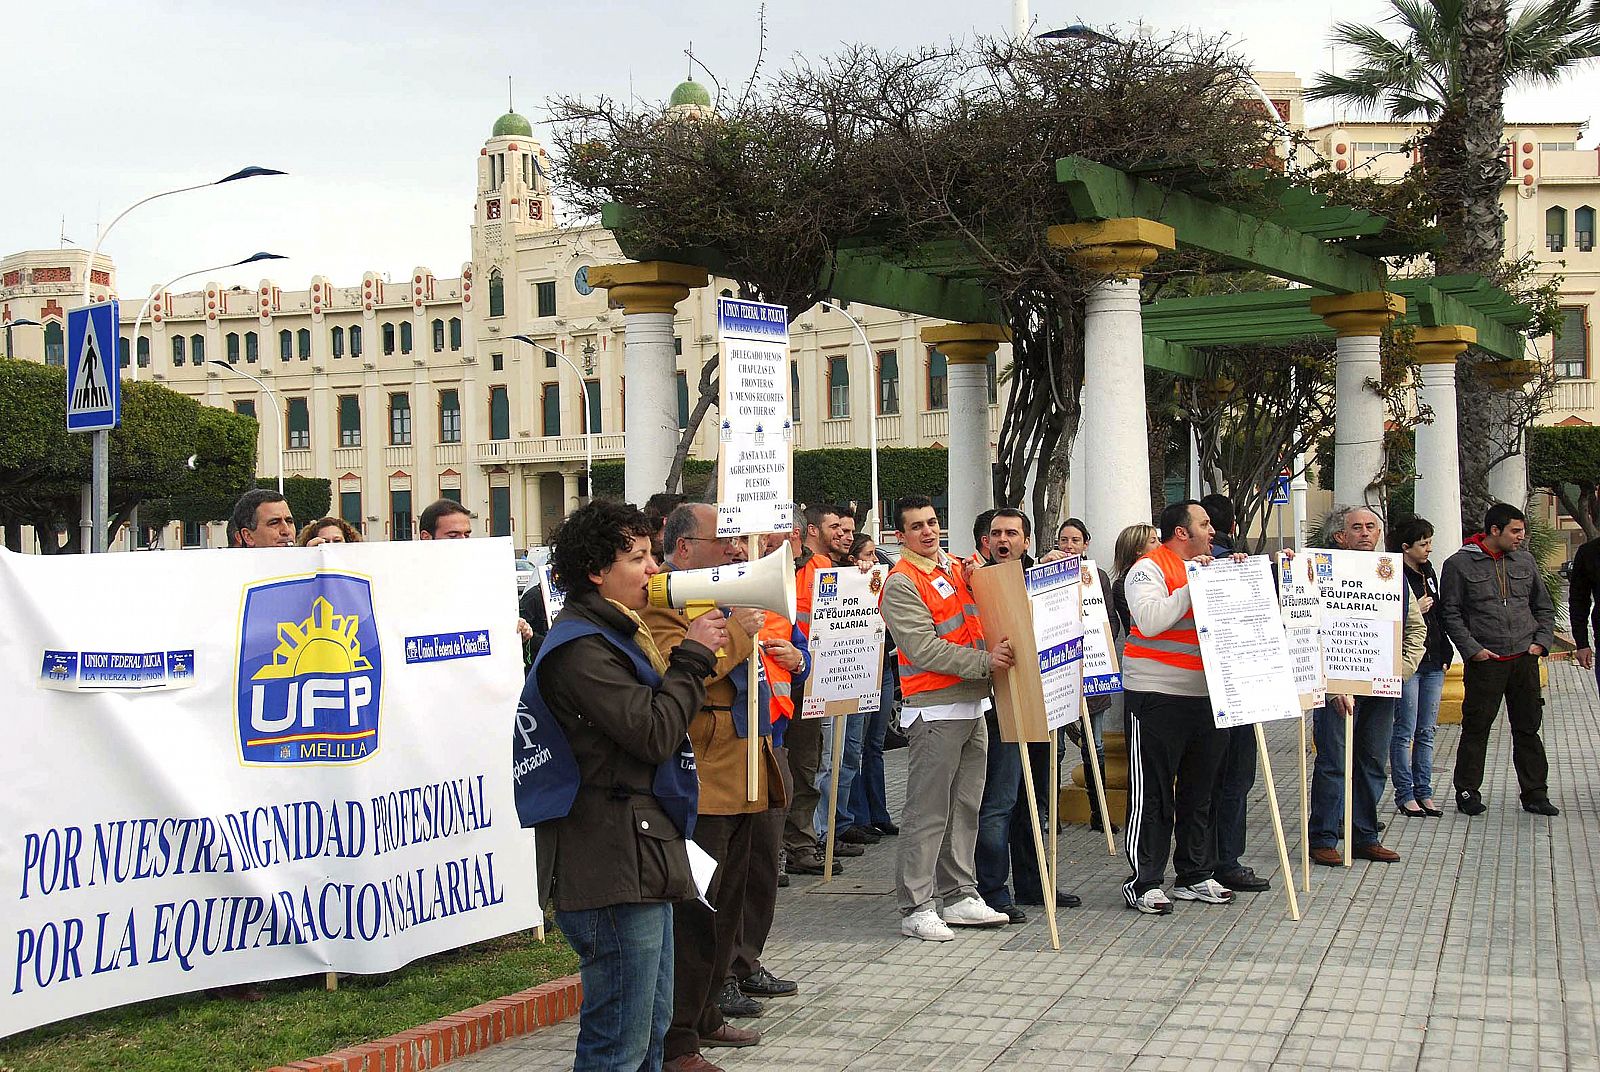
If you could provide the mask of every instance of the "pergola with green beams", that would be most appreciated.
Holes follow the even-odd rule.
[[[1086,366],[1128,358],[1130,313],[1142,363],[1192,377],[1202,369],[1198,349],[1334,335],[1339,339],[1338,444],[1364,468],[1381,448],[1381,407],[1362,386],[1377,355],[1376,326],[1395,316],[1420,328],[1433,364],[1450,368],[1447,399],[1443,374],[1423,378],[1437,394],[1428,400],[1443,440],[1430,446],[1448,454],[1426,496],[1419,479],[1418,504],[1456,501],[1453,362],[1470,343],[1506,362],[1522,361],[1531,310],[1479,276],[1390,279],[1380,257],[1422,252],[1396,238],[1384,216],[1328,203],[1324,197],[1269,170],[1234,172],[1222,188],[1193,169],[1168,167],[1128,173],[1077,156],[1058,159],[1056,169],[1070,212],[1050,230],[1050,241],[1072,252],[1086,242],[1145,243],[1147,234],[1166,234],[1156,245],[1201,251],[1232,267],[1259,271],[1291,283],[1287,289],[1166,299],[1138,306],[1136,281],[1130,310],[1127,279],[1107,281],[1099,305],[1092,290],[1086,326]],[[985,270],[965,240],[953,238],[904,249],[863,238],[841,248],[825,285],[833,299],[889,308],[974,327],[968,340],[957,327],[928,329],[927,341],[940,343],[951,359],[951,509],[957,515],[956,494],[987,487],[987,425],[975,443],[957,431],[957,368],[1002,341],[1007,316],[983,281]],[[675,250],[671,260],[716,272],[724,266],[720,250]],[[1116,424],[1143,428],[1141,386],[1137,413],[1119,413]],[[1130,406],[1126,392],[1117,400],[1089,398],[1087,374],[1084,405]],[[631,210],[613,204],[603,217],[615,230]],[[1119,503],[1129,497],[1120,489],[1102,489],[1101,503]],[[1120,229],[1121,238],[1090,238],[1101,223]],[[1249,209],[1228,197],[1243,186],[1252,186]],[[1088,472],[1114,474],[1121,468],[1089,459]],[[1342,481],[1346,489],[1366,486],[1371,473]],[[623,230],[623,249],[629,256],[650,257],[647,251],[631,248]],[[1436,532],[1460,528],[1439,516]],[[1107,528],[1116,518],[1104,517],[1090,523]],[[1419,465],[1430,463],[1418,441]]]

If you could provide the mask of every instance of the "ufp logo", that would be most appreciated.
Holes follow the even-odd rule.
[[[818,600],[829,600],[838,597],[838,576],[836,571],[825,571],[819,574],[819,581]]]
[[[382,664],[369,581],[345,574],[322,572],[310,576],[257,584],[246,588],[242,616],[236,694],[236,716],[242,761],[252,764],[355,762],[373,754],[379,746]]]

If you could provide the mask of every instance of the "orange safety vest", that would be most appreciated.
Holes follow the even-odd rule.
[[[774,658],[768,655],[763,647],[761,651],[761,658],[771,697],[770,718],[773,723],[784,717],[792,717],[795,709],[793,695],[792,674]],[[775,640],[787,641],[791,639],[791,623],[780,615],[769,611],[757,638],[758,643]]]
[[[975,602],[959,571],[949,571],[939,566],[931,575],[902,557],[890,571],[891,576],[897,573],[907,577],[916,585],[920,599],[930,612],[936,634],[945,641],[978,650],[986,650],[982,625]],[[902,696],[909,698],[919,693],[940,690],[962,682],[960,677],[917,667],[908,660],[904,645],[898,645],[897,652]],[[941,579],[949,590],[948,594],[940,590],[938,583]]]
[[[811,633],[812,594],[816,570],[835,568],[829,557],[821,554],[813,554],[798,568],[796,576],[796,597],[797,615],[795,623],[809,640]]]
[[[1195,671],[1204,670],[1192,607],[1180,621],[1167,630],[1155,636],[1145,635],[1135,623],[1130,629],[1124,652],[1124,658],[1147,658],[1181,669]],[[1188,583],[1185,561],[1165,545],[1159,545],[1142,557],[1156,563],[1161,569],[1169,595]]]

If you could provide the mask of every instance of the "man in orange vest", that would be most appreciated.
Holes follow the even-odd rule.
[[[880,596],[880,610],[896,641],[904,706],[900,718],[910,745],[906,800],[898,844],[897,883],[902,935],[928,941],[951,941],[950,925],[989,927],[1006,926],[1009,916],[990,908],[978,896],[974,861],[989,744],[981,704],[990,691],[993,671],[1014,665],[1010,639],[1002,638],[986,648],[982,625],[961,564],[941,551],[939,519],[929,498],[911,495],[895,504],[902,542],[901,559],[890,572]]]
[[[1133,872],[1122,888],[1129,907],[1148,914],[1170,914],[1173,904],[1163,890],[1169,853],[1176,870],[1175,898],[1213,904],[1229,904],[1235,894],[1215,880],[1215,840],[1211,822],[1211,797],[1228,736],[1214,724],[1188,585],[1188,563],[1209,563],[1214,529],[1205,510],[1196,500],[1168,504],[1159,517],[1160,544],[1135,563],[1125,575],[1126,596],[1133,622],[1123,656],[1122,669],[1129,720],[1130,789],[1126,845]]]

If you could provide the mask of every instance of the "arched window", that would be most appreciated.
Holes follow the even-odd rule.
[[[344,354],[344,328],[336,326],[330,330],[331,353],[334,358],[342,358]]]
[[[505,315],[505,306],[504,283],[503,277],[499,269],[491,269],[489,280],[489,317],[500,317]]]
[[[449,327],[450,349],[454,352],[460,350],[462,346],[462,323],[460,318],[452,317],[449,322]]]
[[[238,333],[230,332],[225,338],[226,361],[231,364],[237,364],[240,358],[240,339]]]
[[[279,331],[280,355],[280,359],[286,362],[291,360],[292,356],[293,343],[292,332],[287,329]]]
[[[1596,214],[1594,208],[1590,206],[1582,206],[1575,210],[1574,217],[1575,243],[1578,250],[1582,252],[1592,252],[1595,247]]]
[[[44,332],[44,356],[45,364],[59,367],[65,365],[65,347],[64,332],[60,323],[55,321],[45,323]]]
[[[190,337],[190,354],[192,363],[196,366],[203,365],[206,357],[205,338],[202,334],[195,334]]]
[[[142,336],[137,340],[136,349],[136,356],[138,367],[147,369],[150,365],[150,344],[151,340],[147,337]]]
[[[258,334],[254,331],[250,331],[245,334],[245,348],[246,362],[253,363],[257,362],[259,358],[258,345]]]
[[[384,355],[392,355],[395,351],[395,327],[393,323],[386,323],[382,325],[382,351]]]
[[[119,337],[118,342],[118,363],[120,368],[127,368],[130,363],[129,355],[130,351],[130,340],[126,337]]]
[[[1566,241],[1567,217],[1566,209],[1559,207],[1553,207],[1547,210],[1545,223],[1547,249],[1552,252],[1564,252]]]
[[[349,329],[350,357],[355,358],[360,358],[363,352],[362,341],[362,328],[358,325],[352,325]]]
[[[298,360],[307,361],[311,356],[311,334],[309,329],[303,328],[296,331]]]
[[[185,363],[185,357],[186,341],[185,337],[180,334],[174,336],[172,340],[172,364],[176,367],[182,367]]]
[[[432,322],[432,333],[433,351],[437,353],[443,351],[445,346],[445,328],[443,319],[436,318]]]
[[[413,329],[410,321],[404,321],[399,324],[400,330],[400,352],[403,354],[408,354],[412,352],[413,346]]]

